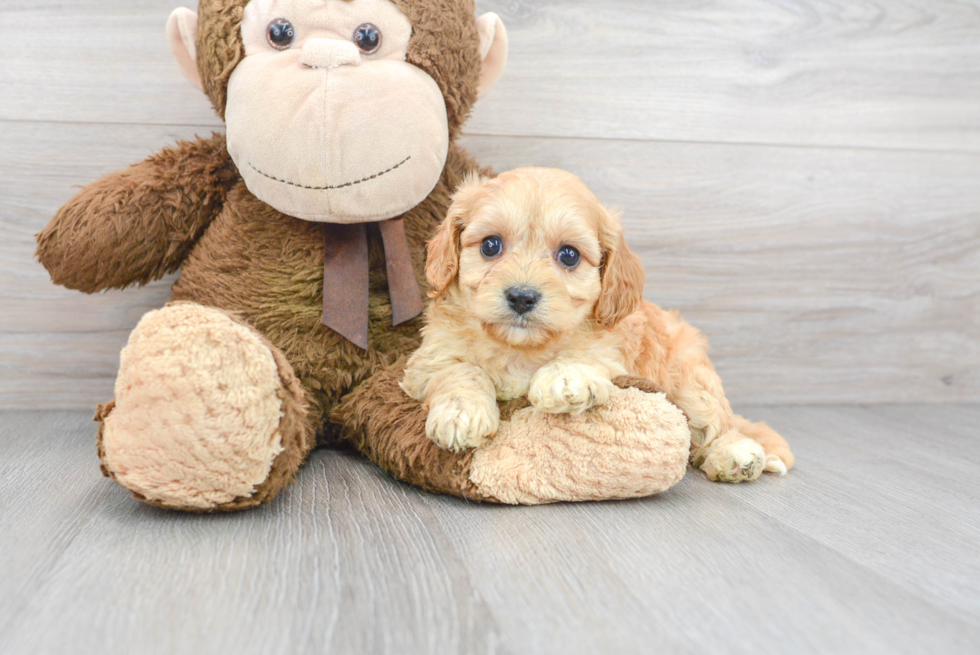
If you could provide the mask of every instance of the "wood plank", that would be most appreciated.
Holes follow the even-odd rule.
[[[717,503],[716,487],[694,473],[662,498],[618,505],[612,510],[600,504],[593,513],[569,505],[539,513],[515,512],[506,526],[484,516],[478,506],[461,516],[438,513],[474,579],[493,581],[483,594],[505,635],[514,635],[533,652],[702,652],[719,649],[723,652],[920,652],[929,645],[923,638],[943,613],[889,579],[871,573],[867,568],[764,515],[733,499]],[[966,652],[968,635],[977,633],[976,622],[956,619],[946,635],[950,650]],[[767,479],[757,486],[761,494],[798,496],[779,480]],[[915,605],[926,615],[914,618],[894,606]],[[547,618],[528,621],[542,605],[550,609]],[[573,540],[555,526],[571,526],[580,535]],[[917,576],[930,575],[931,569],[921,564]],[[501,570],[516,570],[519,577],[501,576]],[[857,526],[841,528],[850,536]],[[609,618],[613,607],[618,619]]]
[[[0,415],[0,448],[4,454],[0,461],[0,597],[0,628],[20,608],[24,598],[32,593],[30,581],[44,578],[98,508],[110,497],[120,498],[109,485],[105,484],[99,472],[95,446],[95,425],[86,412],[5,412]]]
[[[292,487],[270,506],[234,515],[188,516],[140,505],[98,473],[91,447],[92,426],[88,413],[7,412],[0,415],[0,450],[9,454],[0,470],[0,652],[145,653],[203,652],[528,653],[660,652],[971,653],[980,636],[975,555],[980,545],[976,506],[933,465],[907,468],[890,450],[897,442],[900,454],[955,447],[965,461],[977,461],[980,445],[972,431],[980,407],[750,407],[753,415],[783,430],[801,456],[799,469],[787,476],[736,486],[713,485],[694,472],[666,494],[637,501],[518,508],[485,506],[428,494],[392,481],[354,454],[318,451]],[[892,427],[911,416],[914,429],[903,432]]]
[[[478,6],[501,13],[511,35],[512,63],[499,88],[484,101],[468,129],[483,134],[616,138],[710,142],[854,146],[978,151],[980,142],[980,15],[975,4],[943,0],[850,0],[845,6],[832,0],[741,0],[675,1],[487,0]]]
[[[182,3],[171,0],[109,0],[105,2],[75,0],[71,3],[42,2],[0,8],[0,84],[5,98],[0,114],[3,119],[182,125],[221,124],[204,95],[192,87],[183,77],[169,50],[165,34],[165,25],[170,12]],[[43,29],[21,29],[17,27],[44,25]]]
[[[877,405],[868,407],[749,407],[750,411],[786,433],[801,464],[792,474],[793,494],[769,493],[756,485],[743,490],[723,489],[731,499],[757,510],[871,570],[948,613],[980,627],[980,594],[972,581],[980,579],[980,559],[961,555],[980,541],[980,518],[972,476],[978,444],[975,420],[980,419],[980,407],[939,405]]]
[[[493,93],[478,106],[467,128],[473,134],[553,136],[980,151],[980,14],[974,4],[948,0],[855,0],[844,9],[834,0],[710,0],[705,2],[549,0],[480,0],[478,9],[499,12],[508,26],[512,46],[509,68]],[[0,88],[5,92],[0,119],[199,125],[219,125],[207,101],[182,78],[167,48],[163,27],[174,0],[89,0],[69,3],[46,2],[0,9]],[[44,25],[44,30],[18,29],[18,25]]]
[[[486,137],[468,137],[464,143],[484,162],[501,170],[531,164],[564,167],[580,175],[606,203],[622,205],[628,238],[647,266],[647,297],[663,306],[678,308],[713,341],[714,356],[733,401],[772,403],[966,401],[980,397],[980,190],[980,159],[977,155],[774,147]],[[89,407],[108,398],[120,348],[142,313],[165,303],[170,279],[148,287],[87,297],[54,287],[33,257],[33,237],[77,185],[142,157],[163,144],[208,128],[18,123],[0,137],[0,281],[0,372],[0,405],[8,407]]]

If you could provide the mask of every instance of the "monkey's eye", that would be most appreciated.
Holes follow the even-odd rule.
[[[500,237],[494,236],[483,239],[481,246],[481,254],[488,259],[497,257],[502,251],[503,247],[503,243]]]
[[[272,47],[278,50],[285,50],[292,46],[295,39],[295,29],[291,22],[284,18],[279,18],[270,22],[267,28],[267,40]]]
[[[382,38],[380,30],[373,23],[363,23],[355,29],[352,37],[353,41],[362,52],[368,54],[375,52],[380,46]]]
[[[580,254],[578,250],[573,247],[568,245],[564,245],[557,251],[557,258],[560,263],[567,268],[572,269],[578,265],[580,261]]]

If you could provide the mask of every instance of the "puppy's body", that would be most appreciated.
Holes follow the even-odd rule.
[[[700,333],[674,313],[642,300],[644,274],[640,262],[627,248],[619,222],[574,175],[550,169],[517,169],[492,180],[471,179],[460,188],[444,224],[429,246],[427,276],[433,289],[422,346],[410,359],[402,386],[409,395],[428,403],[427,434],[441,446],[456,450],[477,446],[496,431],[499,419],[496,401],[526,396],[537,409],[548,412],[580,412],[607,401],[613,390],[611,379],[625,373],[650,378],[687,414],[692,435],[692,461],[712,479],[737,482],[758,477],[764,469],[783,474],[793,465],[793,456],[783,438],[763,424],[753,424],[732,413],[719,379],[707,355],[707,343]]]

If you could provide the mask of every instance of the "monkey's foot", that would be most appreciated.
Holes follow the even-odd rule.
[[[684,414],[661,393],[653,393],[649,381],[637,378],[619,378],[605,403],[581,414],[550,414],[527,408],[515,412],[490,443],[474,452],[468,478],[482,494],[507,504],[537,504],[561,501],[586,501],[643,497],[664,491],[680,480],[686,471],[689,452],[690,434]]]
[[[242,509],[270,501],[290,481],[312,447],[314,438],[306,414],[304,393],[284,356],[256,331],[222,311],[190,303],[177,303],[145,315],[133,332],[122,354],[114,401],[99,407],[95,420],[100,421],[99,448],[103,472],[145,502],[164,507],[198,512]]]

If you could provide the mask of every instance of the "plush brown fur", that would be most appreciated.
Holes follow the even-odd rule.
[[[393,328],[384,255],[377,229],[369,230],[370,256],[370,349],[365,352],[321,323],[324,254],[321,226],[283,215],[254,197],[240,181],[229,193],[226,206],[199,241],[182,266],[182,276],[174,287],[174,298],[232,310],[282,350],[309,395],[313,422],[324,443],[332,438],[324,423],[328,411],[341,397],[376,371],[418,347],[420,318]],[[475,167],[473,160],[463,151],[453,147],[440,183],[425,201],[405,215],[406,230],[419,283],[424,286],[424,243],[448,205],[451,190],[461,181],[463,173]]]
[[[331,419],[344,427],[344,437],[380,467],[394,477],[434,492],[464,496],[476,500],[494,500],[480,494],[475,485],[469,481],[472,452],[460,456],[438,448],[425,434],[426,412],[421,405],[403,394],[398,385],[404,373],[404,362],[400,361],[377,371],[370,384],[360,385],[332,412]]]
[[[134,166],[89,185],[61,209],[38,238],[38,257],[57,283],[87,292],[144,283],[180,268],[182,272],[172,297],[227,311],[268,341],[290,392],[281,426],[285,450],[275,461],[271,477],[250,498],[239,498],[214,509],[240,509],[268,501],[290,481],[313,445],[312,433],[323,443],[336,442],[342,424],[353,444],[392,475],[427,488],[489,501],[467,478],[470,457],[435,452],[415,420],[420,408],[399,390],[390,368],[419,345],[420,319],[393,328],[384,257],[376,227],[370,227],[370,348],[365,353],[322,325],[323,234],[319,225],[285,216],[257,199],[247,190],[226,150],[223,135],[209,138],[180,143]],[[414,25],[407,59],[434,78],[445,96],[451,139],[456,137],[476,98],[480,66],[473,0],[394,0]],[[204,89],[223,118],[229,77],[244,54],[239,29],[246,0],[200,0],[197,60]],[[427,291],[424,274],[425,242],[445,215],[454,189],[479,167],[468,153],[452,144],[442,177],[429,197],[403,216],[419,287]],[[99,421],[114,409],[111,403],[99,407]],[[173,509],[192,509],[176,502]],[[328,417],[346,395],[343,405]]]
[[[223,207],[228,192],[237,178],[237,172],[226,151],[224,136],[217,133],[210,138],[178,143],[125,170],[104,177],[88,186],[60,209],[50,223],[38,236],[37,256],[57,284],[88,293],[150,282],[178,269],[203,232]]]

